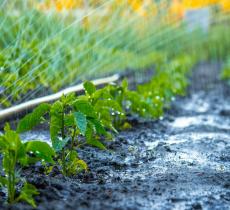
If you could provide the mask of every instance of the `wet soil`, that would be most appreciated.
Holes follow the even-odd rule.
[[[89,209],[94,210],[113,209],[120,210],[181,209],[218,209],[222,210],[230,209],[230,87],[219,81],[218,76],[221,65],[217,63],[200,63],[194,70],[187,97],[178,98],[174,101],[170,110],[166,111],[164,119],[156,121],[150,121],[138,118],[129,119],[133,126],[130,130],[121,132],[113,141],[107,143],[108,151],[102,151],[92,148],[87,148],[83,151],[79,151],[80,156],[88,163],[90,170],[87,174],[80,174],[70,178],[65,178],[59,173],[55,171],[49,175],[43,175],[38,166],[24,170],[23,172],[27,179],[38,188],[41,194],[35,198],[40,210],[62,210]],[[37,130],[23,135],[24,140],[34,138],[49,141],[49,135],[48,130]],[[6,209],[25,210],[32,208],[23,203],[10,206],[4,205],[0,193],[0,209]]]

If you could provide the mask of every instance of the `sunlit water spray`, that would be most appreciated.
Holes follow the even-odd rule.
[[[21,28],[20,36],[13,33],[12,38],[3,50],[6,50],[14,45],[20,47],[23,40],[28,38],[26,31],[35,30],[32,37],[29,41],[35,43],[41,36],[42,40],[35,48],[37,52],[27,55],[24,61],[25,54],[19,55],[16,60],[22,60],[21,64],[14,70],[19,72],[21,67],[26,68],[35,59],[42,57],[46,48],[51,52],[47,46],[54,44],[55,49],[55,53],[48,53],[46,57],[42,58],[41,62],[36,62],[30,70],[12,83],[9,75],[5,80],[11,84],[3,90],[7,95],[2,103],[7,103],[8,100],[12,100],[12,96],[20,94],[26,90],[27,86],[32,86],[30,94],[26,94],[18,101],[25,101],[38,95],[43,94],[47,86],[56,92],[60,87],[73,84],[82,79],[90,78],[95,76],[128,68],[145,68],[154,64],[154,61],[141,59],[136,65],[126,61],[135,60],[135,56],[143,54],[143,58],[148,56],[153,51],[166,47],[175,50],[183,40],[184,46],[188,44],[190,39],[185,37],[192,35],[189,31],[184,29],[178,22],[178,19],[164,23],[162,29],[159,23],[159,18],[168,18],[163,16],[155,16],[153,10],[148,17],[140,17],[140,11],[134,12],[126,18],[122,18],[120,14],[123,14],[123,8],[118,7],[108,15],[104,12],[113,5],[116,1],[102,1],[99,6],[92,8],[88,8],[86,13],[81,17],[74,18],[70,15],[70,20],[68,23],[68,16],[66,12],[60,15],[53,10],[47,13],[39,11],[34,13],[34,17],[28,19],[29,23],[21,21],[27,14],[20,16],[16,21]],[[85,31],[80,25],[84,18],[95,19],[96,25],[92,24],[87,30],[86,36],[81,37],[81,33]],[[31,10],[37,7],[28,1],[24,6],[28,7],[23,10]],[[39,20],[44,20],[45,25],[43,29],[34,27],[35,24],[39,24]],[[164,1],[161,1],[160,7],[167,9],[168,4]],[[41,77],[42,84],[36,84],[37,77]],[[15,10],[14,5],[9,4],[9,9]],[[198,17],[191,16],[189,22]],[[3,23],[8,19],[4,16],[2,22]],[[11,33],[11,26],[6,33]],[[58,39],[60,41],[58,46],[55,45]],[[46,30],[46,25],[49,25],[49,30]],[[199,42],[199,35],[195,40]],[[165,14],[163,9],[160,14]],[[99,15],[102,10],[104,15]],[[54,79],[56,84],[51,84]],[[71,47],[76,46],[77,50]],[[66,60],[69,56],[71,60]],[[63,75],[61,78],[57,75]],[[58,19],[59,23],[55,24]],[[36,20],[36,23],[32,23]]]

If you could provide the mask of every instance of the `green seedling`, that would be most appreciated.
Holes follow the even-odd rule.
[[[3,157],[2,162],[2,175],[0,178],[0,185],[7,190],[7,199],[8,203],[12,204],[16,202],[23,201],[27,202],[34,207],[36,207],[35,201],[32,197],[39,194],[36,188],[32,185],[28,183],[21,177],[19,173],[20,169],[19,165],[23,166],[40,161],[53,162],[54,150],[50,148],[48,144],[44,142],[34,141],[29,142],[25,143],[22,142],[18,133],[10,129],[9,125],[7,124],[4,129],[5,131],[4,135],[0,135],[0,151]],[[19,191],[16,190],[19,183],[24,185],[22,186]],[[32,154],[35,157],[31,157]]]
[[[83,170],[87,170],[87,164],[83,160],[79,159],[77,152],[74,150],[79,147],[80,147],[80,143],[77,138],[80,134],[85,135],[86,129],[86,122],[85,115],[80,112],[74,112],[72,106],[73,108],[73,102],[77,99],[72,95],[67,96],[63,96],[60,100],[55,102],[51,105],[47,104],[42,104],[36,108],[33,112],[25,116],[18,124],[17,131],[21,133],[33,129],[37,125],[41,123],[46,121],[47,116],[49,115],[50,119],[48,122],[50,126],[50,134],[53,148],[57,155],[57,163],[60,167],[61,172],[66,176],[72,175],[78,172]],[[71,144],[69,147],[69,142]]]
[[[58,154],[58,162],[61,167],[61,172],[62,170],[63,175],[68,176],[72,175],[84,170],[87,170],[87,165],[84,161],[80,159],[75,149],[80,146],[77,136],[81,134],[85,135],[86,127],[86,122],[84,114],[74,112],[72,107],[75,99],[72,94],[68,96],[64,96],[58,101],[51,105],[50,111],[49,116],[50,114],[50,133],[52,144],[54,149]],[[70,147],[67,146],[71,143]]]

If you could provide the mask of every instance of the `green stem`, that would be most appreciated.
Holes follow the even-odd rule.
[[[8,168],[9,166],[8,175],[8,201],[10,204],[14,203],[15,197],[15,190],[16,192],[15,187],[15,170],[16,160],[15,155],[10,152],[9,153],[9,163]]]
[[[64,122],[65,112],[64,114],[65,110],[65,106],[63,106],[62,119],[61,131],[62,139],[66,138],[65,137],[65,129]]]
[[[62,123],[61,130],[62,140],[66,139],[65,138],[65,127],[64,123],[65,111],[65,105],[63,105],[62,119]],[[61,157],[62,163],[62,170],[64,175],[66,175],[66,167],[65,154],[65,150],[63,147],[62,152],[62,159]]]
[[[11,175],[11,171],[10,173],[11,169],[10,165],[11,165],[9,160],[9,168],[7,176],[8,174],[8,202],[11,203],[12,203],[12,186]]]
[[[66,166],[65,155],[65,151],[63,147],[62,152],[62,159],[61,157],[62,161],[62,167],[63,175],[66,176]]]
[[[87,145],[87,143],[84,143],[80,144],[80,142],[77,146],[77,148],[81,148],[79,147]]]
[[[71,150],[73,150],[74,146],[74,141],[76,134],[76,127],[75,125],[74,130],[71,141]]]

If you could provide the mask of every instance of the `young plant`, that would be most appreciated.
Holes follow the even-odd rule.
[[[50,118],[48,122],[50,126],[50,134],[53,148],[57,155],[57,163],[60,168],[61,172],[66,176],[72,175],[80,171],[87,169],[87,164],[83,160],[79,159],[77,152],[75,150],[75,146],[79,147],[78,143],[77,138],[80,133],[84,133],[84,127],[86,127],[86,123],[84,121],[84,116],[78,113],[74,113],[72,107],[73,103],[76,99],[74,95],[67,95],[69,96],[64,96],[59,100],[53,103],[52,105],[48,104],[42,104],[36,108],[35,108],[33,112],[25,116],[19,123],[17,129],[19,133],[31,130],[35,126],[43,122],[46,122],[45,117],[48,113]],[[69,148],[69,143],[71,144]]]
[[[83,115],[81,115],[78,113],[73,113],[72,106],[75,98],[71,95],[67,96],[63,96],[60,100],[56,102],[51,106],[50,113],[50,133],[53,147],[60,155],[58,159],[59,165],[60,163],[62,173],[66,176],[72,175],[77,173],[83,170],[87,170],[87,164],[83,160],[79,159],[77,152],[75,151],[75,147],[76,142],[78,143],[77,139],[78,135],[85,132],[86,126],[86,121]],[[68,149],[68,143],[71,142],[71,145]],[[77,144],[76,147],[81,146]]]
[[[46,143],[37,141],[24,143],[22,142],[18,133],[10,129],[10,126],[7,124],[4,129],[5,133],[0,136],[0,151],[3,157],[2,162],[2,169],[3,167],[2,175],[0,178],[0,184],[2,187],[7,189],[7,200],[10,204],[21,201],[25,201],[34,207],[36,207],[35,200],[34,202],[33,196],[39,194],[36,188],[32,185],[28,183],[21,177],[20,177],[18,165],[19,164],[23,166],[30,164],[28,163],[33,163],[40,160],[42,161],[53,162],[52,156],[54,155],[54,151]],[[23,187],[21,188],[19,194],[16,190],[16,188],[19,183],[23,183]],[[29,157],[32,153],[35,157],[33,158]]]

